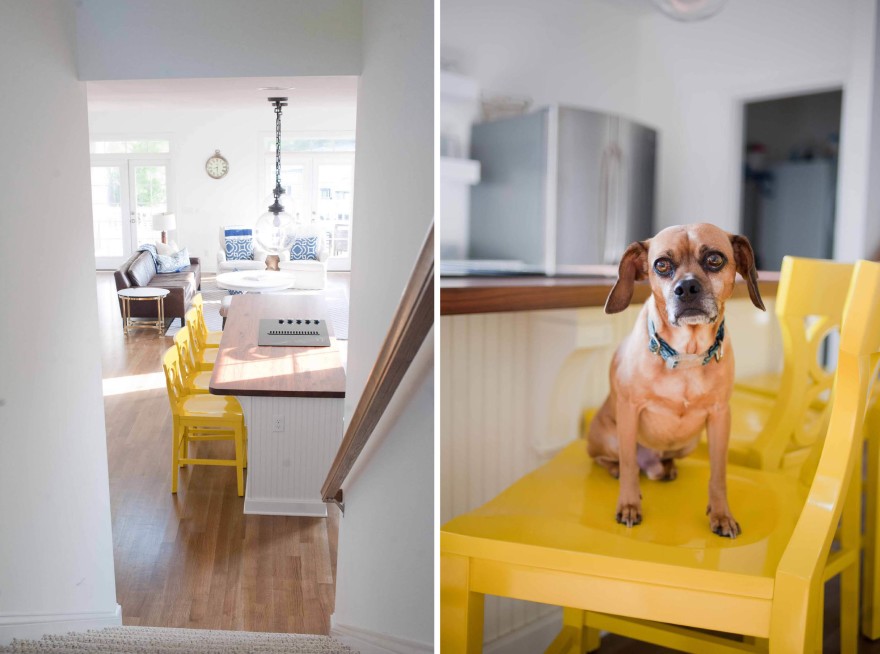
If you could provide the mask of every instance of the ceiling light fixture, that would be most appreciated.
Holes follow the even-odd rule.
[[[661,11],[668,16],[676,20],[683,22],[692,22],[706,19],[718,13],[726,5],[726,0],[654,0],[654,5]]]
[[[282,91],[293,90],[296,88],[294,87],[266,86],[268,87],[260,87],[256,90],[261,91]]]
[[[292,217],[285,211],[279,200],[280,196],[284,191],[280,182],[280,139],[282,107],[287,106],[287,97],[269,97],[269,102],[273,104],[276,117],[276,184],[273,190],[274,202],[258,220],[255,226],[255,238],[262,248],[272,254],[280,255],[292,247],[294,238],[293,229],[294,225]]]

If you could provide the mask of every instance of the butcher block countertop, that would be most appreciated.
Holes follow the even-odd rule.
[[[246,294],[233,296],[209,387],[211,393],[221,395],[338,398],[345,398],[346,377],[324,299],[319,295],[275,294]],[[257,345],[259,323],[260,319],[293,318],[317,318],[326,320],[331,342],[331,347],[269,347]]]
[[[441,277],[440,301],[441,315],[451,315],[593,307],[603,307],[617,276],[617,268],[613,266],[595,266],[595,272],[588,275],[573,277],[520,276],[502,277],[485,276]],[[779,278],[779,272],[763,272],[759,273],[759,289],[763,298],[775,297]],[[642,303],[649,297],[650,291],[647,282],[638,282],[635,286],[633,303]],[[733,298],[748,298],[748,291],[745,283],[738,275]]]

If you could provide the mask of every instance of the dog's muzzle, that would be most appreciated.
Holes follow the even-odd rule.
[[[706,324],[714,322],[717,318],[718,313],[717,304],[712,296],[704,291],[702,283],[693,275],[688,275],[676,282],[673,286],[671,295],[667,304],[669,322],[675,326],[694,324]]]

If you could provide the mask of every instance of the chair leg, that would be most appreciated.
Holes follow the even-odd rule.
[[[597,650],[600,644],[599,639],[599,629],[588,628],[588,612],[585,610],[563,607],[563,628],[551,645],[546,649],[544,654],[583,654]]]
[[[880,566],[880,547],[878,547],[878,526],[880,526],[880,473],[880,399],[866,413],[864,428],[867,438],[867,467],[865,497],[864,568],[862,576],[862,634],[873,640],[880,638]]]
[[[173,418],[172,439],[172,479],[171,490],[172,494],[176,494],[178,489],[179,462],[180,434],[181,430],[176,417]]]
[[[852,475],[842,513],[840,535],[840,543],[842,551],[855,553],[855,561],[840,573],[840,650],[842,654],[854,654],[858,651],[859,631],[860,554],[861,542],[861,475],[856,472]],[[855,471],[861,470],[861,458],[857,452],[855,459]]]
[[[484,610],[484,595],[469,590],[468,584],[470,568],[469,558],[453,555],[441,554],[440,569],[440,631],[441,651],[459,654],[479,654],[482,650]]]
[[[239,498],[244,495],[244,479],[243,475],[244,465],[244,441],[243,426],[238,426],[235,430],[235,444],[236,466],[237,489]]]

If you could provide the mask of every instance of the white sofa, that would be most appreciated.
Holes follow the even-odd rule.
[[[283,258],[279,263],[279,269],[294,273],[295,279],[294,288],[306,290],[322,290],[326,287],[327,262],[329,255],[325,234],[318,223],[296,227],[296,237],[300,238],[314,236],[318,237],[318,260],[291,260]]]

